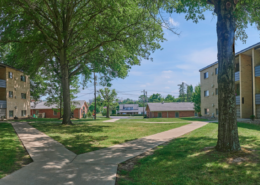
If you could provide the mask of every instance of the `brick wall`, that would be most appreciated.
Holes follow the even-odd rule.
[[[57,112],[57,115],[54,115],[54,113],[52,109],[39,109],[39,111],[38,109],[39,113],[45,113],[45,118],[60,118],[60,112]],[[31,110],[31,115],[35,114],[36,116],[36,110],[32,109],[34,110]]]
[[[175,118],[175,111],[169,111],[157,112],[151,112],[151,114],[149,110],[148,113],[149,111],[148,116],[152,118],[154,118],[152,117],[156,118],[158,117],[158,113],[162,113],[162,118],[167,118],[167,112],[168,112],[168,118]],[[179,117],[191,117],[195,115],[195,111],[178,111],[179,113]]]

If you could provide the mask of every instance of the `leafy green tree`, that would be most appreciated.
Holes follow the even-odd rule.
[[[57,0],[53,1],[33,0],[1,0],[0,6],[1,12],[0,27],[1,47],[8,48],[8,52],[1,50],[1,60],[8,64],[22,69],[29,74],[35,73],[39,68],[52,64],[58,68],[61,78],[62,84],[64,109],[63,124],[70,124],[70,83],[72,77],[81,74],[85,77],[84,83],[89,79],[91,72],[95,71],[104,74],[104,81],[108,83],[113,78],[117,77],[122,78],[126,77],[131,65],[140,65],[140,58],[149,58],[150,53],[160,48],[159,42],[163,41],[163,31],[161,27],[161,22],[157,16],[158,8],[157,4],[149,5],[147,1],[137,0],[132,1],[116,0],[116,4],[114,0],[79,0],[75,1],[69,0]]]
[[[167,102],[175,102],[176,101],[174,96],[173,96],[169,94],[165,97],[164,101]]]
[[[193,86],[192,85],[188,85],[187,88],[187,102],[191,102],[191,99],[193,91]]]
[[[105,90],[101,89],[98,91],[100,96],[101,96],[101,101],[99,102],[103,105],[101,106],[106,106],[107,108],[106,107],[107,112],[106,117],[109,118],[110,116],[110,108],[116,107],[118,104],[118,99],[116,99],[117,94],[115,90],[116,89],[111,90],[108,88],[103,89]]]
[[[171,5],[164,8],[169,12],[186,13],[186,20],[192,19],[196,24],[199,19],[205,19],[204,12],[207,10],[211,10],[217,17],[217,29],[218,67],[218,107],[219,111],[218,140],[216,147],[218,151],[226,152],[237,151],[241,150],[238,134],[235,104],[235,83],[234,79],[235,63],[235,37],[244,40],[248,37],[246,36],[245,29],[250,21],[250,23],[255,23],[259,26],[259,10],[260,0],[170,0]]]
[[[155,94],[153,94],[148,98],[149,102],[162,102],[164,100],[161,94],[157,93]]]
[[[89,111],[93,112],[95,108],[95,102],[91,102],[93,103],[89,106]],[[97,102],[96,108],[96,112],[99,113],[101,112],[101,108]]]
[[[195,90],[192,95],[191,100],[194,104],[195,113],[196,112],[200,114],[201,112],[201,89],[200,84],[196,86],[195,85]]]

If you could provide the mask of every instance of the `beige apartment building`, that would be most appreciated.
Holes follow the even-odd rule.
[[[236,110],[238,118],[250,118],[251,115],[255,115],[260,120],[260,42],[234,54],[235,56],[235,82],[236,104]],[[218,61],[199,70],[200,74],[201,92],[201,112],[202,116],[217,117],[218,115],[218,85],[217,81],[218,69]]]
[[[29,116],[30,114],[30,84],[29,77],[25,75],[24,74],[23,72],[19,70],[3,64],[0,64],[0,117],[4,117],[7,119],[14,119],[15,116],[19,118],[24,118]]]

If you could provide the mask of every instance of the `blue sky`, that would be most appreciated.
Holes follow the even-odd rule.
[[[171,17],[171,24],[176,27],[180,33],[179,37],[168,30],[164,29],[165,37],[168,40],[160,44],[164,50],[158,50],[151,55],[153,62],[145,60],[142,60],[140,66],[133,66],[128,75],[125,79],[114,79],[112,82],[112,88],[117,90],[119,100],[129,98],[137,100],[140,95],[142,90],[145,89],[148,93],[148,97],[154,93],[159,93],[166,97],[167,93],[178,97],[178,85],[182,82],[196,86],[199,82],[199,69],[207,65],[217,61],[217,44],[216,25],[217,17],[212,16],[211,12],[205,13],[206,20],[202,20],[196,24],[191,21],[187,21],[184,14],[173,14]],[[248,37],[246,44],[244,44],[239,40],[236,41],[235,50],[237,52],[260,41],[259,37],[260,31],[257,30],[255,26],[249,26],[246,30]],[[89,83],[87,88],[84,90],[81,89],[77,99],[81,101],[83,99],[87,101],[95,96],[93,94],[94,90],[93,84]],[[105,88],[101,86],[97,86],[97,89]]]

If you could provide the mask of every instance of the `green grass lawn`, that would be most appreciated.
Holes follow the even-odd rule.
[[[191,117],[187,117],[183,118],[149,118],[135,119],[131,121],[140,122],[182,122],[197,121],[207,121],[206,119]],[[120,121],[124,122],[129,120],[127,119],[121,119]],[[133,117],[135,117],[134,115]],[[138,115],[137,117],[139,117]]]
[[[24,148],[20,141],[11,124],[5,123],[0,123],[0,178],[2,178],[8,174],[12,173],[12,172],[21,168],[22,166],[32,162],[32,161],[27,152]]]
[[[168,130],[188,124],[190,123],[184,119],[181,123],[163,124],[156,124],[142,123],[136,122],[131,119],[127,120],[119,120],[113,123],[109,122],[101,122],[107,119],[105,118],[100,118],[97,120],[89,119],[73,120],[74,125],[61,125],[61,120],[45,119],[34,119],[28,120],[31,125],[61,143],[70,150],[77,154],[80,154],[96,150],[114,145],[120,143],[150,135]]]
[[[260,126],[242,123],[238,123],[240,142],[243,149],[241,152],[230,154],[216,152],[213,148],[209,149],[205,148],[206,147],[215,146],[217,141],[217,123],[210,123],[205,126],[170,142],[168,145],[158,147],[153,154],[135,161],[136,164],[133,169],[127,169],[123,170],[119,168],[119,175],[118,184],[121,185],[201,185],[229,185],[233,184],[244,185],[260,185]],[[240,156],[244,161],[237,163],[232,161]]]

